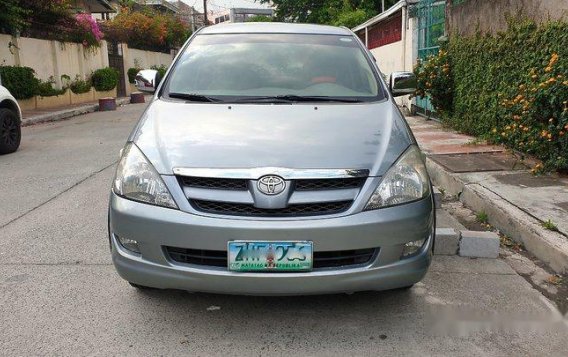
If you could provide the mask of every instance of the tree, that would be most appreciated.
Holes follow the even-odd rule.
[[[132,11],[127,8],[123,8],[121,12],[110,21],[102,23],[104,33],[106,38],[112,41],[127,43],[129,47],[146,50],[161,51],[168,51],[172,48],[179,47],[184,43],[191,33],[188,27],[177,18],[172,15],[149,10],[139,11]]]
[[[18,31],[20,31],[26,26],[25,18],[28,12],[24,8],[19,5],[19,0],[2,0],[0,3],[0,32],[10,33],[13,34]]]
[[[310,23],[340,25],[352,27],[381,12],[382,0],[258,0],[262,3],[272,3],[276,9],[276,14],[275,18],[277,21]],[[385,9],[393,5],[398,0],[385,0]]]
[[[272,17],[263,15],[257,15],[255,16],[250,17],[245,21],[248,22],[272,22]]]

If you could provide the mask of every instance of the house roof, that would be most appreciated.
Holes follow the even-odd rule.
[[[89,12],[94,13],[103,13],[116,12],[116,11],[107,0],[86,0],[84,2],[85,4],[88,8]]]
[[[179,7],[175,4],[165,0],[134,0],[137,5],[142,6],[151,6],[175,13],[179,13]]]
[[[419,0],[401,0],[395,4],[385,11],[381,13],[361,24],[353,28],[352,31],[355,32],[362,30],[367,27],[371,26],[378,23],[394,14],[405,6],[417,3]]]

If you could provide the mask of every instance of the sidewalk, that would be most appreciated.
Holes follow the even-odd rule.
[[[557,272],[568,272],[568,177],[561,177],[557,175],[533,176],[529,167],[522,163],[503,147],[480,143],[472,137],[443,128],[441,124],[418,116],[408,116],[407,120],[420,146],[427,156],[427,165],[433,183],[450,195],[457,195],[464,204],[475,211],[486,213],[490,224],[509,237],[523,244],[528,251],[544,262]],[[558,232],[545,229],[541,224],[549,220],[556,225]]]
[[[22,122],[22,126],[27,126],[40,123],[61,120],[73,117],[79,115],[93,112],[98,110],[99,105],[98,102],[92,102],[75,105],[71,105],[47,109],[25,111],[21,112],[23,117]],[[122,98],[117,98],[116,101],[117,106],[125,105],[130,103],[130,97],[124,97]],[[149,97],[145,97],[146,101],[148,101]]]

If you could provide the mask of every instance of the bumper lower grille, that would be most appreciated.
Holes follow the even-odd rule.
[[[197,210],[208,213],[217,214],[240,216],[274,217],[305,216],[326,215],[338,213],[346,211],[351,205],[352,201],[327,202],[317,203],[295,204],[284,208],[274,209],[267,209],[255,207],[251,204],[194,200],[189,201]]]
[[[295,184],[295,190],[298,191],[330,190],[339,189],[360,188],[364,183],[367,178],[361,177],[363,178],[350,178],[328,179],[305,179],[297,180]]]
[[[313,265],[313,269],[330,268],[342,268],[369,264],[378,251],[377,247],[368,249],[347,250],[339,251],[332,251],[314,252]],[[227,251],[203,250],[169,247],[164,247],[171,260],[181,263],[205,266],[227,267]]]

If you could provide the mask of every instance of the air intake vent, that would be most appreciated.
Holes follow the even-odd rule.
[[[329,190],[339,189],[360,188],[364,183],[367,178],[342,178],[340,179],[307,179],[297,180],[295,190],[298,191]]]
[[[181,177],[182,184],[188,187],[197,188],[213,189],[226,190],[239,190],[243,191],[248,189],[247,184],[248,180],[244,179],[233,179],[217,178],[195,177]]]
[[[197,210],[209,213],[228,215],[243,216],[277,217],[298,216],[305,216],[324,215],[338,213],[345,211],[351,206],[352,201],[328,202],[300,204],[291,205],[285,208],[277,209],[269,209],[257,208],[249,204],[195,200],[189,201]]]
[[[376,255],[379,249],[377,248],[364,249],[337,251],[330,251],[314,252],[313,263],[314,269],[333,268],[346,268],[368,264]],[[172,247],[164,247],[171,260],[181,263],[205,266],[227,267],[227,251],[204,250],[180,248]]]

